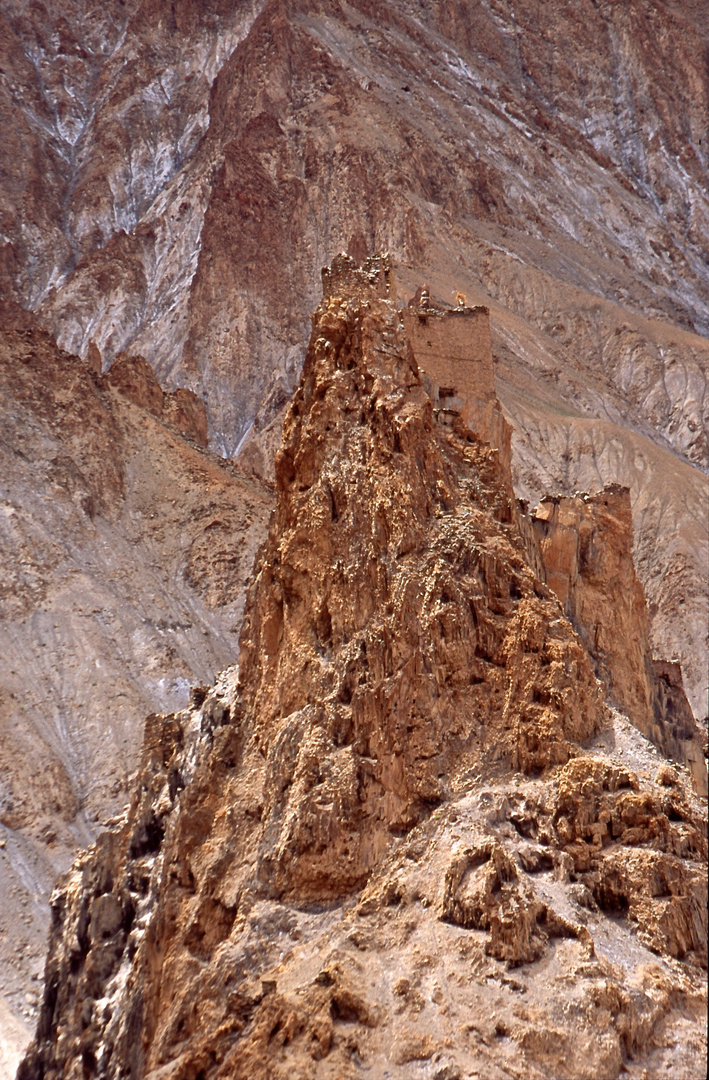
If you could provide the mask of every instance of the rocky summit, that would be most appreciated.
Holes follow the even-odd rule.
[[[332,802],[329,855],[314,855],[294,809],[292,846],[279,824],[278,798],[237,828],[244,844],[279,835],[259,871],[298,920],[353,905],[404,839],[437,823],[463,774],[492,785],[508,773],[543,794],[579,752],[616,758],[654,792],[672,829],[683,830],[668,799],[705,799],[709,652],[709,343],[709,85],[707,0],[377,0],[31,0],[0,0],[0,1017],[0,1080],[12,1080],[42,1015],[33,1061],[74,1037],[58,999],[55,1035],[45,1035],[42,978],[54,886],[80,853],[121,825],[151,753],[176,762],[168,804],[179,806],[222,727],[237,728],[255,763],[297,756],[313,733],[315,758],[357,777],[357,793]],[[662,967],[673,988],[660,1013],[639,1012],[647,1076],[695,1076],[692,1007],[671,995],[682,980]],[[502,1060],[514,1035],[491,1036],[486,1066],[415,1056],[399,1067],[413,1076],[528,1069]],[[375,416],[366,404],[372,342],[392,356],[392,393]],[[453,965],[456,949],[431,945],[454,924],[433,916],[425,953]],[[354,358],[350,384],[328,372],[341,332]],[[369,1057],[371,1073],[393,1070],[391,1044],[409,1021],[377,1029],[390,1061]],[[595,826],[611,805],[604,795],[596,808],[562,812],[574,828]],[[649,926],[649,906],[611,913],[614,926]],[[94,1031],[99,999],[78,993],[82,1029]],[[676,877],[671,888],[655,881],[652,903],[691,895]],[[427,989],[403,973],[426,1006],[418,1029],[435,1035]],[[90,1073],[105,1036],[87,1036],[81,1068]],[[635,1037],[622,1037],[621,1067],[634,1069]],[[365,690],[371,680],[393,688],[386,701]],[[283,788],[283,807],[301,806],[292,784]],[[68,926],[58,914],[52,956]],[[435,844],[453,844],[450,825]]]
[[[268,472],[283,408],[296,386],[320,289],[320,268],[342,250],[359,259],[376,250],[392,253],[407,297],[426,283],[432,296],[451,304],[457,292],[490,309],[498,394],[513,427],[513,474],[518,494],[535,504],[543,495],[627,485],[634,509],[636,565],[649,601],[649,627],[654,650],[680,661],[695,717],[707,717],[707,516],[709,317],[709,143],[707,134],[709,9],[704,0],[581,0],[561,8],[557,0],[376,0],[111,0],[89,7],[74,0],[4,0],[0,6],[0,110],[5,138],[0,190],[3,245],[0,251],[0,290],[34,313],[67,351],[87,357],[93,343],[106,368],[121,354],[144,356],[168,391],[186,387],[205,398],[212,448],[231,457],[248,449]]]
[[[628,682],[628,658],[594,622],[598,595],[614,587],[614,573],[631,574],[627,491],[544,504],[533,518],[513,495],[500,408],[494,396],[487,311],[478,309],[435,310],[424,296],[398,311],[386,258],[359,265],[344,255],[327,271],[299,386],[287,411],[275,467],[277,503],[247,596],[237,666],[226,669],[212,687],[194,688],[189,709],[148,718],[131,807],[66,874],[52,900],[52,929],[38,1029],[17,1078],[206,1078],[486,1077],[697,1077],[705,1065],[707,813],[683,768],[672,765],[609,701],[626,704],[629,718],[652,737],[663,725],[659,683],[674,687],[676,712],[688,721],[673,733],[691,761],[698,734],[679,683],[661,666],[646,665]],[[634,577],[616,627],[644,647],[646,618],[642,588]],[[479,436],[471,418],[477,415],[502,434],[502,449]],[[434,324],[429,340],[406,330]],[[429,371],[416,356],[430,340]]]

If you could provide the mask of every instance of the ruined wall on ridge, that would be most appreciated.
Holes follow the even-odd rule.
[[[511,462],[511,429],[504,417],[496,394],[489,313],[488,309],[482,306],[474,308],[462,307],[441,310],[425,303],[403,309],[401,315],[417,364],[431,378],[428,387],[436,408],[443,414],[455,412],[482,439],[498,450],[503,468],[509,473]]]
[[[701,733],[684,694],[679,664],[653,659],[649,633],[648,613],[643,589],[634,569],[632,552],[633,526],[629,490],[615,484],[594,495],[545,497],[532,515],[533,534],[541,557],[546,583],[553,589],[588,650],[611,703],[623,710],[639,730],[666,754],[688,765],[701,794],[707,794],[707,778]]]

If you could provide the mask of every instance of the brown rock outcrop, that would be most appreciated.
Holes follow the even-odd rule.
[[[143,357],[121,354],[114,362],[105,377],[107,384],[115,389],[130,401],[157,416],[162,416],[164,394],[152,368]]]
[[[684,694],[680,665],[652,658],[647,609],[642,586],[635,573],[632,551],[633,527],[629,489],[614,485],[593,496],[545,497],[532,515],[533,541],[537,545],[545,581],[556,594],[593,660],[595,669],[607,692],[610,703],[623,710],[639,730],[666,754],[689,766],[700,794],[707,795],[707,775],[702,736]]]
[[[387,268],[381,266],[368,294],[355,267],[339,260],[341,296],[327,295],[316,315],[301,383],[287,415],[276,469],[278,504],[247,601],[238,670],[225,671],[214,688],[195,690],[189,710],[148,719],[136,792],[125,818],[77,862],[54,897],[54,920],[39,1027],[18,1080],[80,1076],[273,1080],[356,1077],[366,1066],[375,1075],[417,1077],[422,1061],[439,1078],[467,1075],[583,1078],[672,1074],[689,1080],[704,1059],[706,816],[681,773],[665,765],[634,727],[604,708],[589,657],[556,599],[530,570],[498,455],[456,417],[438,421],[395,307],[381,295]]]
[[[241,639],[240,674],[244,711],[259,720],[254,738],[268,760],[275,755],[264,814],[290,819],[277,794],[293,784],[293,807],[310,805],[309,787],[320,782],[303,839],[285,833],[276,846],[281,864],[267,869],[274,886],[334,894],[361,881],[390,832],[411,828],[426,808],[442,799],[451,770],[487,754],[531,771],[568,758],[568,742],[589,739],[601,722],[602,709],[585,655],[535,583],[505,532],[514,512],[498,458],[459,421],[450,428],[436,421],[394,306],[379,298],[388,275],[383,269],[367,287],[345,257],[333,267],[343,296],[327,296],[318,314],[301,384],[287,415],[275,472],[280,502],[252,593]],[[310,739],[331,759],[326,774],[313,776],[307,766]],[[330,769],[341,799],[344,774],[350,777],[351,793],[339,816],[325,778]],[[301,870],[294,853],[323,835]],[[300,745],[296,757],[284,756],[286,747]],[[361,758],[377,762],[362,772]]]
[[[232,456],[243,444],[252,423],[265,430],[295,385],[319,288],[319,268],[339,251],[389,250],[400,265],[408,296],[423,279],[447,302],[456,290],[491,309],[500,399],[517,432],[513,446],[517,493],[535,503],[546,491],[592,490],[615,481],[631,487],[637,532],[637,568],[650,602],[653,642],[658,653],[681,658],[689,700],[699,720],[707,716],[707,557],[706,553],[707,367],[709,213],[705,124],[709,94],[705,58],[707,12],[704,3],[639,0],[631,5],[583,0],[562,12],[549,0],[498,0],[492,8],[471,0],[422,7],[407,0],[342,5],[331,0],[257,0],[236,4],[207,0],[192,9],[144,0],[111,0],[91,10],[73,0],[28,4],[7,0],[2,14],[0,112],[5,133],[0,268],[3,290],[39,312],[67,349],[85,356],[93,340],[108,364],[125,350],[145,356],[168,389],[182,383],[207,398],[213,446]]]

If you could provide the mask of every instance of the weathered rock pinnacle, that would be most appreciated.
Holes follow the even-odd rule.
[[[362,268],[343,256],[328,270],[299,387],[287,412],[276,468],[277,506],[247,599],[237,671],[228,671],[185,712],[148,720],[138,785],[127,818],[78,861],[54,897],[55,916],[39,1029],[18,1078],[291,1078],[419,1075],[422,1061],[438,1078],[515,1071],[530,1077],[616,1077],[624,1063],[650,1061],[665,1023],[684,1023],[688,1038],[674,1057],[677,1075],[689,1076],[701,1052],[701,963],[706,964],[705,819],[684,775],[659,760],[644,739],[606,705],[590,657],[554,593],[535,575],[513,498],[503,447],[492,448],[467,424],[464,386],[431,389],[438,377],[424,372],[389,291],[386,261],[372,259]],[[437,325],[438,355],[462,362],[457,328],[449,341]],[[464,311],[451,315],[451,326],[474,326]]]

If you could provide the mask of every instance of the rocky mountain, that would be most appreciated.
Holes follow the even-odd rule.
[[[1,229],[0,296],[3,444],[0,693],[1,898],[0,1055],[16,1062],[33,1014],[49,893],[58,873],[128,799],[146,714],[181,708],[190,684],[209,685],[218,669],[234,662],[245,585],[271,509],[282,418],[298,380],[321,287],[320,270],[339,252],[389,251],[395,269],[388,286],[422,370],[429,339],[407,301],[425,288],[431,310],[427,330],[446,324],[439,346],[452,342],[447,307],[488,308],[494,364],[478,407],[470,387],[444,381],[443,370],[462,376],[453,346],[425,385],[439,419],[465,401],[463,421],[510,459],[514,493],[541,510],[518,520],[530,568],[556,591],[611,699],[666,751],[702,776],[693,718],[707,717],[707,462],[709,282],[707,8],[700,0],[585,0],[566,8],[550,0],[458,0],[454,3],[352,0],[109,0],[90,9],[71,0],[0,0]],[[623,669],[618,636],[594,649],[621,590],[616,634],[637,631]],[[630,560],[631,513],[633,560],[648,603],[643,617]],[[597,551],[580,540],[590,532],[610,542]]]
[[[22,326],[10,331],[8,312],[0,336],[0,531],[3,555],[0,571],[0,652],[3,666],[0,703],[0,1047],[7,1069],[31,1034],[49,922],[48,899],[58,874],[68,869],[78,849],[92,842],[99,827],[128,802],[146,714],[188,704],[190,683],[209,682],[234,657],[245,585],[273,503],[270,489],[205,450],[206,426],[203,404],[186,390],[164,395],[149,365],[142,360],[119,359],[105,377],[79,358],[63,352],[22,313],[14,313]]]
[[[34,309],[64,347],[85,357],[93,340],[107,365],[121,352],[143,355],[168,387],[186,386],[206,398],[213,447],[232,457],[251,433],[266,429],[295,386],[307,339],[309,314],[319,300],[319,269],[342,249],[359,257],[385,249],[399,262],[407,297],[424,282],[444,302],[457,291],[491,309],[500,399],[515,428],[514,472],[518,493],[535,501],[550,491],[596,490],[613,481],[630,487],[636,524],[636,563],[649,600],[654,648],[681,660],[695,716],[707,716],[706,482],[708,401],[706,387],[709,317],[706,42],[709,16],[702,0],[635,0],[631,5],[589,0],[564,9],[551,0],[465,0],[452,4],[318,0],[211,1],[198,6],[154,0],[119,0],[88,11],[74,0],[28,5],[3,0],[2,106],[8,138],[3,190],[3,282],[19,302]]]
[[[462,419],[489,400],[492,352],[477,402],[421,370],[392,295],[385,265],[341,259],[328,274],[298,390],[287,413],[276,467],[277,505],[247,598],[237,666],[192,697],[191,709],[147,720],[138,780],[128,813],[76,863],[54,896],[51,943],[37,1035],[17,1080],[73,1076],[171,1078],[422,1076],[549,1077],[696,1076],[704,1061],[706,989],[706,813],[689,785],[626,720],[606,706],[590,653],[551,589],[534,572],[528,550],[537,525],[517,507],[505,458]],[[461,309],[438,321],[437,341],[451,334],[438,371],[483,314]],[[604,652],[611,685],[622,694],[625,656]],[[541,515],[543,538],[536,549],[552,563],[553,514]],[[611,490],[595,507],[601,522],[622,505],[622,494]],[[562,547],[576,506],[561,506]],[[471,351],[470,366],[480,368],[486,336]],[[434,313],[424,305],[412,314],[425,325]]]

